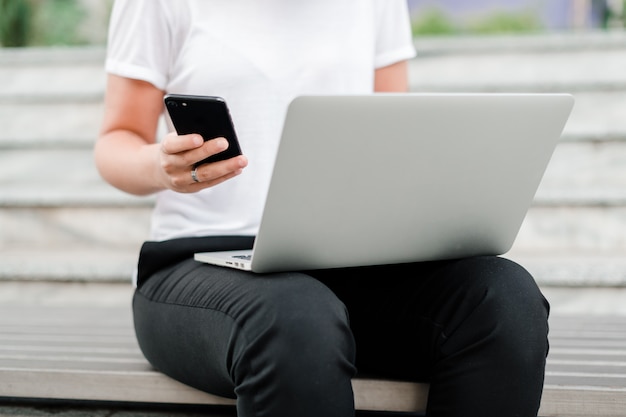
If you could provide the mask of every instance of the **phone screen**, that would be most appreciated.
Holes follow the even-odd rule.
[[[242,154],[227,104],[223,98],[213,96],[165,95],[164,102],[174,127],[179,135],[195,133],[201,135],[205,141],[220,137],[226,138],[230,146],[224,151],[196,163],[196,165],[227,159]]]

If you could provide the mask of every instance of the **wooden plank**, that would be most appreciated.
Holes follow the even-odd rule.
[[[616,417],[624,417],[626,414],[626,389],[600,389],[588,386],[561,386],[547,385],[544,389],[541,407],[538,414],[543,417]]]
[[[10,368],[6,367],[0,369],[0,396],[22,398],[64,399],[94,401],[136,402],[153,403],[230,405],[234,404],[234,400],[208,394],[182,384],[162,374],[150,370],[144,371],[87,371],[78,369],[74,370],[30,369],[26,371],[22,368]]]
[[[78,400],[182,404],[235,405],[234,400],[205,393],[182,384],[162,374],[152,370],[138,371],[101,371],[34,369],[12,368],[0,367],[0,396],[20,398],[67,399]],[[355,406],[359,410],[405,412],[421,412],[425,410],[429,385],[407,382],[365,379],[354,379],[353,383]]]
[[[79,400],[187,404],[210,404],[217,405],[234,404],[233,400],[212,396],[181,384],[154,370],[143,357],[135,339],[130,311],[125,308],[91,308],[85,306],[69,308],[38,308],[9,313],[9,309],[0,309],[0,396],[11,397],[69,399]],[[546,382],[541,411],[541,416],[625,416],[626,406],[626,319],[590,317],[574,318],[551,318],[551,348],[547,363]],[[428,393],[428,384],[356,378],[353,382],[356,406],[360,410],[410,412],[425,411]]]
[[[144,371],[147,367],[147,361],[139,359],[109,360],[88,358],[88,360],[73,359],[71,360],[65,359],[53,360],[46,358],[32,358],[25,360],[18,360],[13,358],[9,359],[0,359],[0,369],[22,369],[26,372],[41,369],[48,369],[52,371],[69,371],[78,370],[97,373],[103,371],[115,371],[122,372],[127,371],[131,372],[138,371]]]
[[[563,340],[556,339],[552,338],[550,343],[551,347],[551,351],[555,351],[555,349],[566,348],[589,348],[602,349],[606,348],[621,349],[623,350],[626,345],[626,341],[618,340],[591,340],[585,339]]]
[[[550,362],[549,370],[553,372],[566,372],[574,370],[581,372],[586,372],[610,374],[621,375],[626,378],[626,363],[607,361],[590,361],[586,362],[578,361],[565,361],[551,360]]]
[[[0,356],[14,354],[18,353],[24,355],[35,357],[48,354],[69,354],[78,356],[88,354],[96,355],[104,357],[134,357],[143,358],[142,353],[135,347],[127,347],[123,346],[117,347],[110,347],[90,346],[86,347],[68,346],[54,346],[44,345],[40,346],[24,345],[0,345]]]
[[[573,389],[580,386],[587,387],[591,387],[599,391],[608,391],[624,389],[624,378],[620,381],[616,381],[616,377],[612,375],[590,374],[584,373],[569,372],[565,373],[548,373],[546,376],[546,383],[550,386],[557,386],[563,389],[570,387]],[[572,398],[572,401],[581,401],[581,399]]]
[[[384,411],[393,412],[424,412],[426,408],[429,388],[428,384],[394,381],[366,379],[357,379],[352,380],[356,410]]]
[[[4,368],[0,370],[0,391],[2,396],[15,397],[24,397],[24,393],[28,393],[27,397],[34,398],[75,399],[79,400],[187,404],[201,404],[224,405],[233,404],[232,400],[207,394],[181,384],[161,374],[151,371],[122,372],[107,371],[95,372],[40,369],[29,370]],[[626,389],[546,385],[540,415],[545,416],[623,416],[626,409]],[[408,412],[419,412],[425,409],[428,391],[427,385],[393,381],[367,380],[354,379],[353,383],[357,409],[362,410]]]
[[[19,314],[2,314],[0,320],[0,396],[22,398],[39,398],[102,401],[189,404],[232,405],[234,400],[207,394],[175,381],[153,369],[143,357],[137,344],[132,327],[132,318],[128,310],[117,308],[102,308],[90,309],[86,306],[71,308],[46,308],[38,307]],[[404,382],[364,379],[355,379],[353,383],[355,394],[355,404],[359,410],[420,412],[425,410],[428,389],[428,385]]]

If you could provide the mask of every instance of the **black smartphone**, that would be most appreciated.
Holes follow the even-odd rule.
[[[182,95],[177,94],[169,94],[164,97],[165,106],[176,131],[180,135],[195,133],[201,135],[205,141],[219,137],[223,137],[230,143],[226,150],[196,163],[195,166],[207,163],[228,159],[241,154],[241,150],[227,104],[223,98],[215,96]]]

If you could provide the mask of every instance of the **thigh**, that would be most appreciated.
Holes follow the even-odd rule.
[[[232,354],[229,350],[229,340],[237,327],[236,314],[237,304],[232,302],[238,292],[246,293],[245,288],[238,289],[238,272],[233,270],[232,277],[219,271],[193,262],[184,261],[160,270],[140,281],[133,298],[133,311],[135,330],[141,350],[150,363],[162,372],[186,384],[223,396],[234,397],[234,388],[227,364]],[[224,304],[220,300],[220,296],[225,300]]]
[[[360,374],[423,381],[430,380],[433,357],[441,335],[441,325],[430,311],[436,303],[435,299],[442,297],[437,280],[433,279],[442,264],[433,262],[378,266],[320,271],[316,271],[312,274],[329,286],[346,305],[350,316],[350,323],[357,345],[356,365]]]
[[[347,314],[343,305],[327,287],[309,276],[299,273],[288,273],[259,275],[187,260],[159,271],[141,282],[135,293],[133,304],[135,327],[140,346],[147,359],[159,370],[186,384],[219,395],[233,397],[241,376],[249,373],[250,363],[281,349],[278,345],[284,337],[276,335],[276,327],[284,325],[289,326],[288,319],[298,320],[296,325],[307,333],[328,329],[334,325],[347,327]],[[289,343],[295,343],[293,331]],[[305,323],[311,323],[312,329],[307,329]]]
[[[468,259],[368,267],[345,270],[317,271],[314,275],[331,288],[347,306],[357,349],[356,365],[360,372],[377,374],[397,378],[432,382],[439,362],[452,349],[463,350],[463,343],[471,344],[474,335],[489,334],[494,326],[513,332],[521,332],[527,320],[534,328],[536,322],[546,326],[548,306],[531,276],[519,265],[499,257],[479,257]]]

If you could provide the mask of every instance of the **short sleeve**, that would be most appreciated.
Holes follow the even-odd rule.
[[[375,60],[374,64],[377,69],[401,61],[413,58],[416,54],[412,36],[409,12],[406,0],[376,0],[376,17],[377,21],[376,50]]]
[[[116,0],[113,7],[110,20],[105,68],[108,73],[149,82],[158,88],[164,90],[168,81],[170,65],[174,58],[172,54],[176,49],[172,20],[176,18],[175,9],[169,6],[165,0]]]

